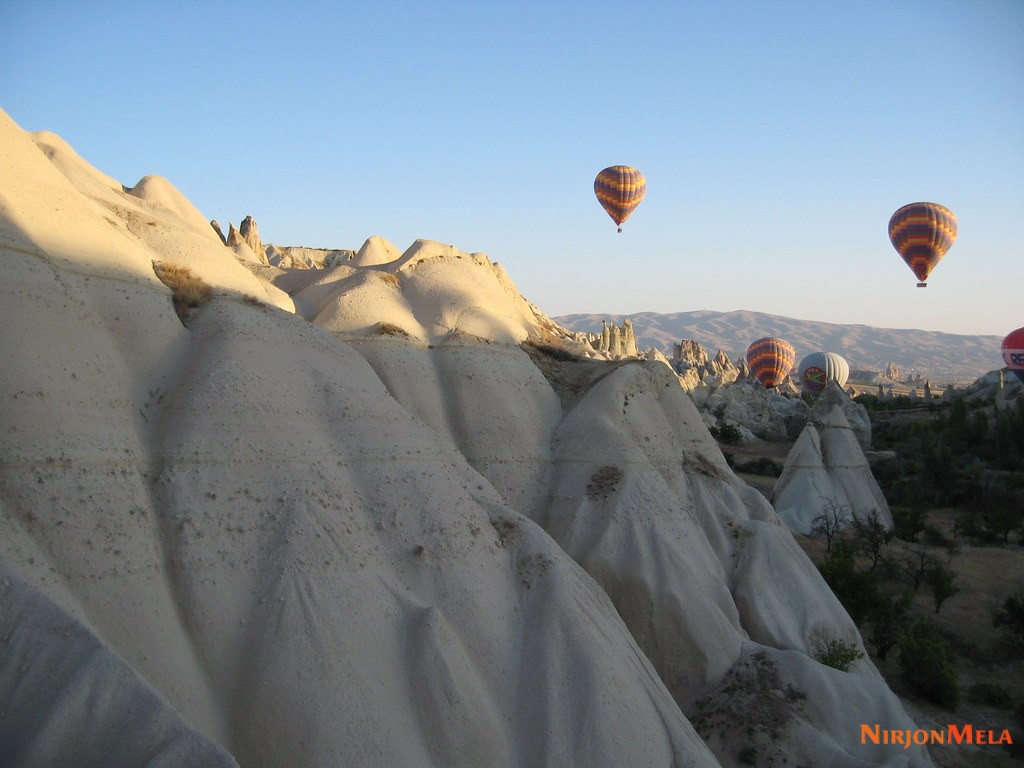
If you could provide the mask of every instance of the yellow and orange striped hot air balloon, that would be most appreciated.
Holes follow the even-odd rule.
[[[796,354],[793,346],[783,339],[776,337],[765,337],[755,341],[747,348],[746,359],[750,372],[765,388],[772,388],[783,382],[793,367]]]
[[[888,229],[890,240],[897,251],[918,278],[918,287],[925,287],[929,275],[953,244],[957,235],[957,221],[955,216],[948,208],[934,203],[918,202],[901,207],[890,218]]]
[[[605,168],[597,176],[594,183],[595,195],[602,206],[618,226],[618,232],[622,232],[622,225],[630,216],[644,198],[646,191],[646,181],[644,176],[638,169],[628,166],[616,165]]]

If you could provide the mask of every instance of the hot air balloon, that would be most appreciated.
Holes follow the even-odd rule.
[[[849,365],[843,357],[835,353],[815,352],[805,357],[801,362],[799,368],[799,378],[805,390],[817,394],[823,391],[828,382],[833,381],[841,387],[845,385],[849,375]]]
[[[1006,337],[1002,343],[1002,355],[1006,364],[1015,375],[1024,383],[1024,326],[1013,331]]]
[[[747,348],[746,359],[752,375],[767,388],[775,387],[783,381],[792,368],[795,361],[795,349],[784,339],[773,337],[765,337],[754,342]]]
[[[889,236],[893,246],[918,278],[918,287],[925,287],[929,275],[953,244],[957,235],[957,219],[949,209],[935,203],[919,202],[904,206],[896,211],[890,219],[888,227]]]
[[[595,195],[602,206],[618,226],[618,232],[622,232],[621,224],[627,220],[644,198],[646,190],[646,181],[644,175],[632,166],[616,165],[604,169],[597,176],[594,183]]]

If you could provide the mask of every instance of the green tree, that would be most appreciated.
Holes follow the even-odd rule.
[[[957,574],[942,564],[935,564],[928,567],[925,573],[925,580],[933,593],[935,605],[935,612],[938,613],[943,602],[960,591],[954,583]]]
[[[871,629],[869,640],[879,658],[885,660],[889,651],[896,645],[909,623],[909,610],[912,606],[913,596],[909,590],[904,590],[898,598],[884,598],[880,600],[871,615]]]
[[[902,634],[898,642],[899,652],[899,662],[904,678],[913,690],[926,699],[954,712],[959,704],[960,692],[956,670],[950,660],[947,645],[942,639],[935,624],[922,618],[911,623]]]
[[[1024,656],[1024,592],[1019,591],[1010,595],[994,613],[993,618],[993,626],[999,630],[1000,638],[1013,656]]]
[[[911,542],[916,542],[918,535],[924,530],[927,516],[925,508],[921,506],[912,506],[892,505],[891,510],[894,523],[894,534],[896,538]]]
[[[834,543],[832,550],[819,568],[828,585],[857,625],[864,623],[872,614],[880,600],[884,599],[879,586],[879,577],[874,571],[858,571],[855,558],[856,550],[855,545],[848,540],[840,539]]]

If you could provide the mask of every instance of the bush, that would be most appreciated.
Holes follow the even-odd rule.
[[[841,539],[835,542],[831,551],[819,569],[831,589],[849,614],[852,620],[859,626],[870,618],[877,609],[881,601],[886,599],[880,590],[878,574],[871,571],[859,571],[856,566],[855,557],[855,546],[849,540]]]
[[[941,639],[936,624],[923,619],[918,619],[909,625],[899,640],[899,664],[906,682],[920,696],[954,712],[959,704],[960,694],[956,671],[949,657],[947,644]]]
[[[715,439],[723,443],[731,445],[737,444],[742,440],[743,436],[741,431],[737,426],[723,420],[721,420],[718,427],[711,427],[709,431]]]
[[[1024,656],[1024,592],[1016,592],[1008,597],[1000,607],[993,614],[993,626],[999,630],[1000,639],[1013,656]]]
[[[528,338],[521,345],[524,350],[528,352],[533,350],[555,360],[566,362],[570,362],[579,361],[585,359],[579,354],[563,346],[553,343],[546,342],[533,338]]]
[[[619,467],[612,465],[607,465],[601,467],[594,472],[589,481],[586,492],[587,498],[596,501],[607,498],[616,491],[624,473]]]
[[[906,541],[915,542],[919,534],[925,530],[926,512],[924,508],[919,507],[915,508],[897,505],[890,507],[894,524],[894,533],[896,538]]]
[[[825,665],[844,672],[848,671],[851,665],[864,656],[854,643],[848,643],[838,638],[830,636],[819,630],[810,637],[811,654],[816,661]]]
[[[913,600],[913,594],[907,589],[897,598],[884,598],[879,601],[871,616],[871,629],[870,640],[879,658],[885,660],[889,651],[896,645],[909,622],[909,613]]]
[[[943,602],[961,591],[954,584],[956,573],[941,564],[934,564],[927,568],[924,575],[925,580],[933,593],[936,613],[938,613]]]
[[[1002,709],[1014,709],[1014,699],[1001,684],[989,682],[981,682],[973,685],[968,689],[968,697],[973,701],[990,706]]]
[[[180,319],[184,320],[191,308],[199,307],[209,301],[212,296],[212,288],[186,267],[164,262],[153,262],[153,268],[156,275],[172,292],[172,297],[174,308]]]
[[[776,462],[767,457],[763,457],[755,459],[735,465],[734,470],[750,474],[773,477],[777,477],[781,475],[782,469]]]

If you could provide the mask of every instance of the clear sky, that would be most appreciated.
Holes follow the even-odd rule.
[[[165,176],[223,228],[251,213],[267,243],[355,249],[370,235],[381,235],[403,250],[421,237],[484,253],[505,266],[524,295],[548,314],[749,309],[804,319],[1001,336],[1024,324],[1024,0],[934,0],[630,2],[388,2],[288,2],[4,0],[0,4],[0,105],[23,129],[55,131],[96,167],[131,187],[147,173]],[[960,237],[923,290],[891,246],[885,228],[894,209],[920,199],[944,204],[958,214]],[[647,177],[648,195],[620,235],[593,196],[593,176],[613,163],[637,166]]]

